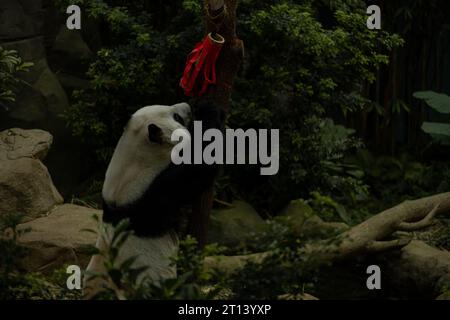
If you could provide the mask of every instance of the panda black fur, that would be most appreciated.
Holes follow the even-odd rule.
[[[170,160],[170,154],[174,144],[170,140],[172,132],[178,128],[187,128],[193,138],[193,126],[190,118],[189,105],[182,103],[170,107],[164,106],[152,106],[144,108],[134,114],[127,125],[108,168],[103,190],[103,200],[104,222],[115,224],[126,217],[130,220],[131,228],[137,236],[152,237],[161,235],[176,227],[179,210],[182,206],[191,202],[194,197],[210,186],[218,169],[216,165],[191,165],[187,164],[177,165],[172,164]],[[194,120],[202,120],[203,130],[214,128],[222,129],[223,119],[223,111],[216,105],[210,102],[204,102],[195,106],[194,111]],[[137,185],[128,189],[120,190],[119,194],[110,191],[124,184],[121,179],[126,178],[125,171],[130,170],[135,172],[142,181],[137,184],[134,180],[128,183]],[[136,139],[145,140],[147,144],[136,146],[140,150],[135,150],[132,145],[122,146],[123,143],[128,144],[132,142],[123,141],[132,138],[131,130],[138,130]],[[123,154],[123,152],[138,152],[139,154]],[[135,171],[129,166],[138,166]],[[141,166],[149,170],[139,170]],[[147,180],[142,175],[148,174]],[[135,128],[137,122],[139,128]]]
[[[130,119],[115,150],[107,171],[103,188],[103,219],[106,233],[109,238],[112,231],[111,226],[126,218],[130,219],[130,227],[134,232],[123,245],[116,262],[118,266],[130,257],[137,257],[133,267],[148,267],[140,277],[140,281],[144,278],[158,281],[176,276],[176,269],[172,263],[172,258],[178,249],[178,239],[173,231],[177,224],[177,217],[180,207],[191,202],[194,197],[210,186],[218,170],[216,165],[175,165],[171,163],[171,152],[175,143],[171,142],[172,131],[185,127],[193,136],[193,128],[190,118],[190,108],[188,104],[183,103],[172,106],[151,106],[140,109]],[[224,114],[217,105],[207,102],[197,105],[194,109],[194,120],[201,120],[204,130],[211,128],[222,129]],[[103,287],[112,285],[101,278],[86,278],[84,284],[84,298],[93,298]],[[93,255],[87,268],[88,273],[105,273],[105,263],[103,255]],[[104,242],[104,237],[100,234],[96,245],[98,249],[105,250],[108,244]]]

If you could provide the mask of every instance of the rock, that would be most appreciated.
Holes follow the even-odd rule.
[[[87,30],[83,27],[83,32],[75,30],[68,30],[64,23],[60,28],[52,44],[48,54],[49,63],[52,70],[58,70],[57,76],[59,81],[69,97],[73,97],[74,90],[89,89],[91,86],[91,82],[89,78],[87,78],[86,73],[88,71],[91,60],[95,55],[83,38],[83,33],[90,33],[89,26]],[[83,21],[84,25],[88,21]]]
[[[0,214],[24,214],[27,220],[37,217],[51,210],[54,206],[63,202],[63,199],[54,186],[47,168],[38,160],[30,158],[21,158],[16,160],[5,160],[0,162]]]
[[[33,37],[40,34],[44,21],[42,6],[42,0],[2,0],[0,3],[0,40],[8,39],[7,40],[31,37]]]
[[[211,214],[209,234],[208,239],[210,243],[217,243],[221,245],[234,246],[244,242],[249,241],[254,238],[255,234],[261,233],[267,230],[267,224],[250,205],[242,201],[234,201],[231,208],[217,210],[213,210]]]
[[[10,112],[0,115],[0,131],[11,127],[32,128],[38,128],[51,132],[54,138],[54,142],[46,160],[46,164],[54,178],[54,183],[63,194],[69,195],[75,192],[72,188],[86,178],[85,173],[86,158],[85,151],[78,138],[73,136],[71,130],[67,125],[66,120],[61,116],[69,107],[67,95],[56,76],[49,67],[42,37],[10,42],[2,44],[6,49],[16,49],[25,61],[32,61],[34,65],[29,72],[22,73],[21,77],[30,85],[21,86],[16,98],[16,103],[10,106]],[[68,166],[72,170],[67,170]]]
[[[432,247],[422,241],[414,240],[399,251],[394,253],[386,259],[386,265],[384,268],[384,274],[389,275],[389,280],[395,288],[405,288],[409,295],[423,298],[430,297],[444,299],[449,297],[448,293],[442,292],[450,288],[450,252]]]
[[[2,45],[5,49],[12,50],[17,50],[24,61],[35,63],[28,73],[21,73],[21,78],[30,85],[20,87],[21,91],[17,94],[16,101],[5,119],[1,119],[0,124],[0,128],[12,123],[22,127],[38,127],[50,131],[54,134],[63,127],[66,132],[64,120],[60,116],[69,106],[68,98],[58,79],[49,67],[46,56],[46,52],[43,43],[43,37],[28,39],[4,43]]]
[[[232,256],[223,256],[225,255],[217,256],[211,256],[205,257],[203,262],[203,266],[205,270],[212,271],[214,270],[227,275],[230,275],[243,268],[248,262],[259,264],[263,262],[266,257],[271,253],[265,252],[263,253],[258,253],[246,255]]]
[[[56,3],[52,0],[0,0],[0,46],[8,50],[16,50],[24,61],[35,64],[28,72],[20,72],[19,76],[26,84],[17,86],[16,101],[4,103],[4,108],[0,106],[0,131],[13,127],[30,128],[38,128],[51,132],[54,138],[54,144],[46,160],[46,164],[54,177],[54,181],[60,191],[64,194],[70,195],[74,192],[73,187],[86,179],[85,167],[86,163],[85,151],[80,143],[79,138],[73,136],[71,130],[67,125],[66,120],[61,116],[69,107],[69,98],[74,90],[90,87],[89,79],[85,79],[90,62],[88,58],[94,55],[89,46],[95,51],[100,49],[100,24],[96,19],[83,16],[83,27],[81,32],[67,30],[66,25],[67,14],[62,10],[60,3]],[[84,40],[88,39],[89,45]],[[66,152],[70,149],[70,155]]]
[[[22,261],[22,267],[28,271],[38,271],[46,273],[65,265],[78,265],[82,268],[85,268],[89,262],[90,256],[84,249],[88,246],[95,245],[97,237],[94,233],[80,231],[84,229],[97,229],[97,222],[91,216],[96,215],[101,216],[101,211],[89,208],[68,204],[64,204],[49,212],[48,216],[37,219],[19,226],[19,228],[31,228],[30,232],[24,234],[20,239],[19,242],[29,249],[29,253],[26,258]]]
[[[88,46],[84,40],[82,36],[81,32],[68,30],[65,25],[61,26],[60,30],[54,42],[52,49],[55,55],[54,60],[59,60],[55,62],[66,71],[71,70],[78,73],[80,69],[80,65],[85,65],[87,60],[89,60],[93,55],[93,53]]]
[[[295,218],[297,220],[302,223],[307,219],[308,219],[314,216],[314,213],[312,209],[304,200],[300,199],[296,200],[293,200],[284,208],[280,214],[280,216],[283,216]]]
[[[86,79],[66,73],[62,72],[57,74],[58,79],[63,87],[64,88],[69,92],[73,92],[74,90],[85,89],[83,90],[89,89],[91,85],[90,80]]]
[[[33,88],[38,92],[42,94],[45,99],[46,103],[46,108],[49,113],[55,115],[60,115],[67,109],[68,105],[68,100],[67,96],[58,79],[54,73],[47,67],[40,75],[37,81],[34,83]]]
[[[42,130],[25,130],[17,128],[10,129],[0,132],[0,160],[16,160],[22,158],[30,158],[42,160],[45,158],[53,141],[53,138],[51,134]]]
[[[291,201],[282,211],[279,215],[279,217],[285,220],[297,234],[301,235],[308,238],[325,238],[345,231],[349,229],[349,226],[344,223],[334,222],[325,222],[313,212],[312,208],[303,200],[301,199]]]

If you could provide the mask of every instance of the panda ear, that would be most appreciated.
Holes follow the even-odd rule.
[[[150,141],[153,142],[160,144],[164,143],[163,142],[163,135],[162,131],[158,126],[154,124],[150,124],[148,127],[148,133]]]

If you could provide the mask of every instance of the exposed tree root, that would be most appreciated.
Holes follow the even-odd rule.
[[[399,266],[399,270],[409,273],[400,266],[404,266],[409,270],[420,270],[413,272],[411,276],[428,274],[427,281],[434,281],[433,286],[449,280],[450,266],[449,253],[438,250],[418,241],[414,241],[412,246],[410,238],[401,238],[397,239],[393,237],[397,231],[416,231],[427,227],[432,224],[433,218],[438,214],[450,213],[450,193],[444,193],[416,200],[406,201],[394,207],[380,213],[336,236],[331,238],[310,243],[299,249],[301,254],[313,258],[317,266],[328,264],[337,261],[357,257],[358,255],[382,253],[401,249],[400,254],[392,264]],[[245,256],[222,257],[206,257],[204,267],[217,269],[229,274],[236,271],[249,261],[258,263],[271,253],[267,252]],[[425,252],[429,259],[425,257],[421,258],[419,252]],[[430,250],[423,250],[424,246]],[[443,259],[436,259],[442,255]],[[425,268],[431,268],[429,272]]]
[[[303,250],[305,254],[312,255],[318,260],[325,262],[343,259],[360,254],[367,253],[374,253],[396,249],[399,249],[409,244],[410,240],[406,239],[389,239],[396,231],[416,231],[424,228],[430,225],[435,215],[450,212],[450,193],[444,193],[416,200],[406,201],[394,207],[384,211],[374,216],[334,238],[321,241],[306,245]]]

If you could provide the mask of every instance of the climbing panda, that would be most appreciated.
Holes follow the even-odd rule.
[[[195,196],[200,194],[210,186],[217,172],[217,165],[193,165],[186,164],[176,165],[171,162],[171,151],[178,142],[171,141],[172,133],[177,129],[186,129],[191,135],[191,140],[195,139],[190,106],[186,102],[170,106],[155,105],[142,108],[131,116],[117,145],[107,169],[102,191],[103,203],[103,221],[108,230],[124,219],[128,219],[133,233],[123,246],[118,260],[118,264],[133,256],[139,256],[133,267],[149,266],[144,276],[156,281],[176,276],[170,261],[177,249],[177,238],[175,232],[179,210],[184,205],[190,203]],[[204,102],[195,106],[193,119],[202,121],[203,130],[214,128],[221,129],[224,115],[220,107],[210,102]],[[103,258],[99,255],[93,255],[87,269],[88,272],[104,272]],[[85,282],[85,296],[89,298],[99,291],[100,280],[92,281]],[[102,237],[98,237],[97,248],[101,250],[106,247]],[[188,141],[188,136],[183,139],[184,143]]]

